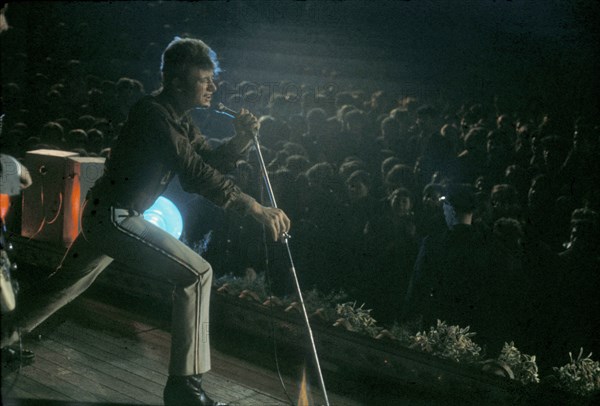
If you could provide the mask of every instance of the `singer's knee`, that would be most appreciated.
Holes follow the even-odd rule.
[[[212,279],[213,271],[212,266],[206,261],[200,257],[196,262],[195,260],[191,270],[194,276],[194,278],[199,280],[202,282],[207,279]]]

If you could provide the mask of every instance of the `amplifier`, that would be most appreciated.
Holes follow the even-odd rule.
[[[23,191],[21,235],[35,240],[48,242],[59,245],[67,246],[75,239],[79,232],[79,219],[87,192],[103,173],[105,159],[94,157],[81,157],[76,153],[65,151],[41,149],[27,152],[24,163],[32,177],[32,185]]]
[[[75,239],[80,231],[80,218],[87,193],[99,178],[103,175],[105,158],[91,157],[67,157],[67,175],[65,182],[64,216],[63,235],[63,240],[65,244],[70,245]]]

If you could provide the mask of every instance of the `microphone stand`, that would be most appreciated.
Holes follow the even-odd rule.
[[[286,248],[290,264],[290,268],[294,281],[296,289],[300,302],[312,349],[312,352],[316,367],[320,384],[325,400],[325,404],[328,406],[330,405],[323,377],[318,355],[314,338],[308,315],[301,290],[291,251],[289,244],[289,236],[286,232],[283,236],[283,243]],[[264,160],[261,150],[257,132],[252,139],[257,153],[263,177],[269,198],[272,207],[277,208],[277,205]]]
[[[318,375],[319,381],[324,397],[326,406],[330,406],[317,351],[313,334],[305,304],[293,260],[289,243],[290,236],[286,232],[283,236],[283,243],[286,248],[290,264],[290,268],[295,284],[296,289],[300,302],[305,322],[309,336],[313,355]],[[277,208],[277,205],[261,149],[258,134],[256,131],[253,136],[253,141],[257,154],[270,202],[272,207]],[[221,112],[236,117],[238,113],[228,108],[220,102],[218,109]]]

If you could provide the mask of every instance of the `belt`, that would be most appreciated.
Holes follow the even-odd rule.
[[[133,209],[129,208],[122,208],[114,206],[111,206],[111,210],[113,211],[113,216],[116,218],[132,217],[139,216],[142,214]]]

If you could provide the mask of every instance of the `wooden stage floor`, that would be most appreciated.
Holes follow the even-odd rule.
[[[2,404],[7,405],[80,404],[137,404],[162,405],[162,391],[167,378],[166,374],[169,354],[170,335],[164,326],[157,326],[152,320],[88,297],[80,297],[52,318],[25,341],[24,346],[34,351],[36,356],[35,362],[18,368],[2,365]],[[212,348],[212,369],[205,377],[204,388],[212,398],[228,402],[233,406],[266,406],[289,405],[276,372],[219,351]],[[298,401],[299,377],[284,376],[284,381],[293,403]],[[352,406],[364,404],[328,391],[331,405]],[[311,405],[324,404],[320,391],[312,387],[310,391]]]

